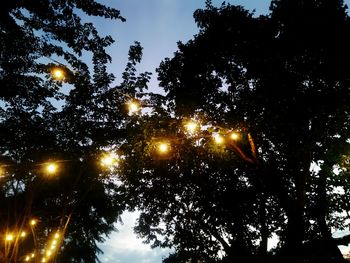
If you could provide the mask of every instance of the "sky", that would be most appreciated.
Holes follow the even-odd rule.
[[[138,67],[139,72],[149,71],[153,73],[152,79],[149,87],[152,92],[162,93],[158,86],[155,70],[163,59],[167,57],[172,57],[177,48],[177,41],[188,42],[198,31],[193,18],[193,13],[196,9],[205,7],[205,0],[100,0],[99,2],[118,9],[126,20],[124,23],[117,21],[105,21],[100,18],[92,18],[91,20],[103,36],[109,34],[117,41],[107,50],[112,56],[112,62],[108,69],[117,76],[116,83],[120,82],[122,73],[127,62],[127,56],[129,48],[135,41],[139,41],[143,48],[143,58],[141,63]],[[133,230],[138,214],[126,212],[122,217],[124,225],[119,224],[115,225],[119,232],[112,233],[108,239],[103,243],[99,245],[100,249],[105,253],[98,258],[103,262],[114,263],[161,263],[163,258],[167,256],[171,251],[168,249],[152,249],[134,234]],[[266,0],[233,0],[225,2],[237,5],[241,5],[250,10],[255,9],[257,15],[267,13],[270,2]],[[220,6],[223,1],[213,0],[213,5]]]
[[[193,18],[193,13],[196,9],[205,7],[205,0],[99,0],[99,2],[118,9],[127,21],[123,23],[119,21],[106,21],[101,18],[95,18],[91,19],[101,34],[105,35],[109,34],[117,41],[108,50],[112,57],[113,61],[109,68],[117,77],[116,83],[121,82],[121,73],[124,69],[127,62],[127,56],[129,48],[135,41],[139,41],[143,47],[143,58],[141,63],[138,67],[139,72],[149,71],[154,73],[150,85],[150,90],[159,93],[157,78],[156,79],[155,70],[163,59],[167,57],[172,57],[177,48],[177,41],[187,42],[192,36],[198,32],[196,25]],[[233,0],[225,2],[228,3],[245,6],[248,10],[256,9],[256,14],[260,14],[267,13],[270,2],[266,0]],[[214,6],[220,6],[223,0],[213,0]]]
[[[149,71],[153,73],[153,76],[149,86],[151,91],[155,92],[162,93],[158,86],[155,70],[163,59],[167,57],[172,57],[177,48],[177,41],[187,42],[198,30],[193,18],[193,12],[199,8],[204,8],[205,4],[205,0],[100,0],[99,2],[118,9],[127,21],[123,23],[119,21],[106,21],[100,18],[89,18],[95,25],[102,35],[110,35],[117,41],[107,50],[112,57],[112,62],[109,66],[109,70],[117,76],[116,83],[121,82],[121,75],[127,62],[128,47],[138,40],[143,47],[143,58],[141,63],[138,67],[139,72]],[[117,263],[161,263],[163,257],[169,254],[169,249],[151,249],[148,244],[143,244],[141,239],[137,239],[133,231],[133,227],[138,214],[126,212],[122,217],[124,224],[117,224],[116,228],[120,231],[112,233],[108,239],[98,246],[103,250],[104,254],[98,257],[102,262]],[[255,15],[267,14],[269,11],[270,0],[231,0],[225,2],[237,5],[241,5],[252,12],[255,8]],[[218,6],[224,1],[220,0],[212,0],[214,6]],[[350,6],[350,0],[344,2]]]

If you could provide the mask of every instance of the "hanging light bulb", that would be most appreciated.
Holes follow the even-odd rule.
[[[224,139],[223,136],[222,136],[219,134],[214,134],[213,137],[215,143],[219,145],[223,144],[224,143]]]
[[[100,161],[101,166],[112,169],[116,167],[118,167],[120,159],[118,155],[116,153],[110,152],[106,152],[108,153],[104,153],[101,158]]]
[[[187,121],[184,125],[185,128],[187,133],[192,134],[196,133],[197,132],[199,128],[199,124],[193,120],[188,120],[190,121]]]
[[[45,167],[45,172],[50,175],[55,175],[53,174],[57,173],[58,169],[58,165],[56,163],[50,162],[46,164]]]
[[[9,233],[5,235],[5,241],[10,242],[14,240],[14,235],[11,233]]]
[[[141,110],[141,107],[139,102],[135,100],[130,100],[127,104],[129,114],[131,115],[136,114]]]
[[[159,142],[156,147],[157,151],[160,155],[165,155],[169,153],[170,149],[170,143],[165,141],[161,141],[163,142]]]
[[[238,141],[240,138],[240,134],[237,132],[231,132],[229,136],[230,139],[234,141]]]
[[[56,80],[60,81],[64,80],[65,76],[65,72],[62,68],[58,67],[56,67],[51,70],[51,75],[54,80]]]
[[[35,219],[31,219],[29,222],[29,223],[31,226],[35,226],[37,224],[37,220]]]

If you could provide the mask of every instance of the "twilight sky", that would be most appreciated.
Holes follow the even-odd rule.
[[[139,41],[143,47],[143,59],[138,68],[139,72],[148,71],[153,72],[153,76],[150,85],[150,90],[154,92],[162,92],[157,86],[157,82],[155,74],[155,69],[165,57],[172,57],[177,48],[177,41],[187,42],[192,36],[198,32],[192,15],[195,10],[205,6],[205,0],[100,0],[99,2],[118,9],[121,11],[121,15],[128,20],[124,23],[113,21],[104,20],[100,18],[89,18],[88,20],[94,23],[102,35],[110,34],[116,41],[113,46],[109,48],[109,52],[112,56],[113,61],[108,69],[117,76],[116,82],[119,83],[121,79],[121,74],[127,62],[127,57],[129,46],[135,41]],[[161,263],[163,257],[169,253],[169,250],[154,249],[150,249],[149,245],[143,244],[141,240],[136,238],[132,230],[138,213],[126,213],[122,216],[125,225],[117,224],[119,232],[113,233],[100,247],[105,253],[99,257],[102,262],[115,263]],[[252,11],[254,8],[256,15],[268,13],[270,0],[230,0],[225,2],[243,6],[247,9]],[[224,0],[212,0],[214,6],[219,6]],[[350,6],[350,0],[343,1]]]

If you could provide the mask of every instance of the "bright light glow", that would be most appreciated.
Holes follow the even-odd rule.
[[[63,69],[59,68],[54,68],[53,70],[52,68],[51,74],[53,78],[53,79],[58,80],[63,80],[65,77],[65,73]]]
[[[57,244],[57,240],[53,240],[52,242],[52,246],[56,246]]]
[[[41,262],[46,262],[46,258],[43,258]]]
[[[135,114],[139,112],[141,108],[139,103],[136,101],[134,100],[132,100],[127,103],[128,109],[128,111],[130,115]]]
[[[5,169],[4,168],[0,166],[0,178],[4,176],[5,176]]]
[[[35,219],[31,219],[33,220],[30,220],[29,224],[32,226],[35,226],[37,224],[37,220]]]
[[[31,255],[31,258],[34,258],[35,256],[35,254],[33,252]]]
[[[118,155],[114,153],[107,153],[103,154],[100,161],[101,165],[101,166],[110,168],[117,167],[119,163],[119,159],[120,159]]]
[[[45,168],[46,172],[51,175],[55,174],[56,173],[58,169],[58,165],[54,163],[48,163]]]
[[[58,234],[60,233],[56,233],[54,236],[54,239],[58,239],[60,235]]]
[[[6,233],[5,240],[5,241],[10,242],[14,240],[14,235],[11,233],[7,234]]]
[[[29,261],[30,260],[30,256],[27,255],[25,258],[25,261]]]
[[[52,252],[50,250],[46,252],[46,254],[48,257],[52,255]]]
[[[223,136],[222,136],[218,134],[214,134],[213,137],[216,144],[220,144],[219,145],[224,143],[224,139]]]
[[[187,132],[191,134],[194,134],[199,128],[199,124],[192,120],[188,121],[187,124],[186,122],[184,126]]]
[[[26,236],[26,232],[24,231],[22,231],[20,235],[20,237],[24,238]]]
[[[157,145],[157,149],[160,154],[167,154],[169,152],[170,148],[170,147],[169,143],[165,142],[161,142]]]
[[[235,141],[236,141],[240,139],[240,134],[236,132],[231,132],[230,135],[230,139],[231,139]]]

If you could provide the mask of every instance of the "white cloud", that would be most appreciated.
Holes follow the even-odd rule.
[[[124,263],[158,263],[162,262],[162,258],[166,257],[170,253],[171,249],[159,249],[161,248],[151,249],[149,245],[143,243],[141,239],[138,239],[133,231],[134,226],[139,214],[138,212],[131,213],[126,211],[122,216],[123,224],[118,224],[116,225],[118,232],[112,233],[105,243],[99,244],[99,248],[105,253],[98,258],[103,262]]]

